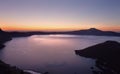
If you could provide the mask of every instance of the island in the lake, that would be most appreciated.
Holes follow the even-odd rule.
[[[75,50],[75,52],[76,54],[84,57],[96,59],[96,64],[95,66],[101,70],[95,70],[94,66],[93,68],[92,66],[93,72],[95,74],[120,74],[120,43],[115,41],[108,41],[101,43],[87,48],[80,50]]]

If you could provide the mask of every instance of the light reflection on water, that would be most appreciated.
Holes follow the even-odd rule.
[[[82,49],[95,44],[103,42],[107,40],[111,40],[120,41],[119,37],[112,37],[96,36],[92,36],[68,35],[32,35],[34,36],[27,37],[15,38],[11,41],[6,43],[6,47],[0,52],[0,59],[1,59],[7,63],[18,66],[19,68],[41,72],[43,72],[47,71],[51,73],[52,74],[72,74],[77,73],[77,74],[81,73],[86,74],[90,74],[92,73],[90,69],[90,67],[94,65],[94,60],[90,59],[89,59],[75,55],[74,50]]]

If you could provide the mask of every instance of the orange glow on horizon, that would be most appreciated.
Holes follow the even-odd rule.
[[[77,27],[71,27],[69,26],[70,27],[60,26],[61,27],[53,26],[24,26],[22,27],[18,26],[20,27],[16,26],[3,26],[2,29],[6,31],[68,31],[79,30],[81,28]]]
[[[59,26],[61,27],[53,26],[20,26],[22,27],[18,26],[2,26],[2,29],[6,31],[71,31],[84,29],[95,28],[105,31],[113,31],[120,32],[120,26],[117,27],[113,26],[115,27],[111,26],[113,27],[107,27],[99,26],[95,27],[85,26],[77,26],[79,27],[75,26],[67,26],[69,27],[65,26]]]

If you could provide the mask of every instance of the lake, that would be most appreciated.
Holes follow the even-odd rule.
[[[81,57],[75,54],[74,50],[78,50],[83,49],[89,46],[90,46],[103,42],[107,40],[112,40],[120,42],[120,37],[98,36],[90,36],[72,35],[32,35],[34,36],[26,37],[12,38],[14,39],[10,41],[5,44],[6,46],[6,47],[2,49],[4,50],[0,50],[0,59],[7,63],[13,65],[11,66],[16,66],[24,70],[30,70],[42,73],[47,72],[48,72],[51,74],[88,74],[92,74],[92,70],[90,68],[95,65],[95,60],[87,58]]]

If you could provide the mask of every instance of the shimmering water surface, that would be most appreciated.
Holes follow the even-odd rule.
[[[34,36],[26,37],[12,38],[14,39],[6,43],[6,47],[4,49],[0,51],[0,59],[1,59],[7,63],[25,70],[31,70],[43,73],[44,72],[48,72],[51,74],[92,74],[90,67],[94,66],[94,60],[92,59],[81,57],[76,55],[74,51],[75,50],[79,50],[87,47],[90,46],[103,42],[107,40],[112,40],[120,42],[120,37],[99,36],[90,36],[72,35],[32,35]]]

